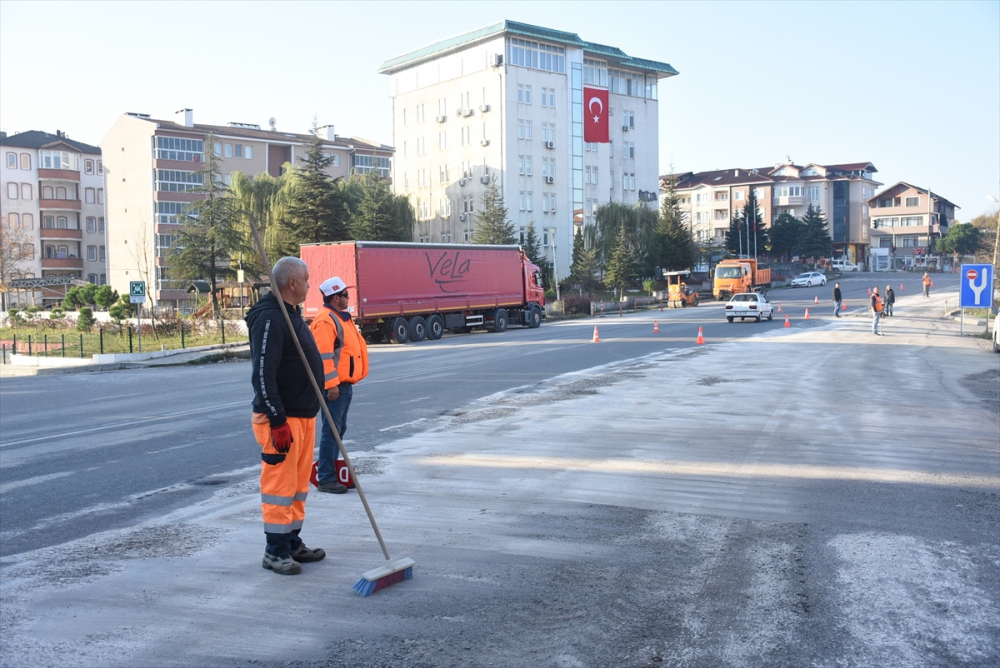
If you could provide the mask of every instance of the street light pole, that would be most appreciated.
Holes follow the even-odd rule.
[[[987,199],[991,200],[996,204],[998,204],[997,219],[997,229],[995,239],[992,263],[994,267],[994,276],[996,281],[996,271],[998,255],[998,246],[1000,246],[1000,200],[993,196],[989,195],[988,194]]]

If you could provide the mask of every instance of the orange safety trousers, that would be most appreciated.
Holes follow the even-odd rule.
[[[305,504],[309,489],[309,480],[313,463],[316,419],[288,417],[287,422],[292,431],[293,443],[281,462],[273,464],[262,461],[260,484],[264,531],[268,533],[287,534],[302,528],[305,515]],[[282,456],[274,449],[268,417],[264,414],[253,413],[252,424],[257,443],[262,446],[262,454]]]

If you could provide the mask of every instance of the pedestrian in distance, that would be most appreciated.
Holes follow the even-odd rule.
[[[309,272],[305,263],[296,257],[282,257],[272,267],[275,282],[270,293],[252,307],[245,318],[248,327],[252,360],[251,380],[254,392],[252,422],[255,437],[261,448],[261,500],[266,546],[262,564],[264,568],[285,576],[301,573],[300,563],[320,561],[326,557],[324,549],[308,549],[299,536],[303,524],[315,443],[315,416],[321,407],[281,310],[286,310],[313,374],[317,379],[323,376],[323,361],[299,308],[309,290]]]
[[[353,395],[353,386],[368,375],[368,355],[365,340],[356,326],[349,311],[349,288],[340,277],[332,277],[322,283],[319,289],[323,297],[324,307],[311,324],[310,329],[323,359],[326,399],[326,404],[342,439],[347,429],[347,415]],[[348,488],[337,479],[336,463],[339,453],[339,447],[323,414],[317,475],[318,483],[317,489],[322,492],[339,494],[347,492]]]
[[[835,285],[833,292],[833,299],[835,302],[835,313],[834,313],[837,318],[841,317],[840,312],[842,309],[843,298],[839,282],[838,281]]]
[[[872,327],[872,332],[876,335],[882,335],[880,328],[880,320],[883,309],[883,304],[882,299],[879,295],[878,289],[876,286],[873,290],[870,300],[870,305],[873,316]]]
[[[923,276],[922,282],[923,286],[923,297],[929,297],[930,290],[931,284],[931,280],[928,272],[925,272]]]
[[[884,313],[885,317],[892,317],[895,299],[895,294],[890,284],[887,286],[884,297],[885,304]]]

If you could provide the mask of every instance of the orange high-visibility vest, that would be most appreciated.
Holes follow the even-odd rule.
[[[883,305],[882,300],[880,296],[876,294],[873,295],[874,307],[875,312],[881,312],[883,309]]]
[[[928,274],[923,277],[923,284],[925,285],[929,285],[931,284],[931,280]]]
[[[345,323],[331,308],[324,308],[320,314],[314,319],[310,327],[324,363],[324,388],[329,389],[343,383],[353,384],[368,376],[368,358],[366,342],[358,329],[351,320]]]

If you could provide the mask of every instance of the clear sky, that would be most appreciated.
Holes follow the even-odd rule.
[[[790,156],[797,164],[872,161],[886,187],[900,180],[931,188],[960,206],[959,221],[993,209],[985,195],[1000,196],[1000,2],[781,2],[777,3],[593,2],[279,2],[62,3],[0,1],[0,127],[7,132],[60,129],[79,140],[97,145],[120,113],[134,111],[169,119],[177,108],[193,107],[196,122],[224,124],[230,121],[266,124],[273,115],[280,130],[306,132],[315,115],[321,124],[336,124],[337,133],[392,143],[388,78],[375,72],[384,59],[506,18],[575,33],[585,40],[616,46],[632,56],[668,62],[681,74],[660,83],[660,172],[772,166]]]

